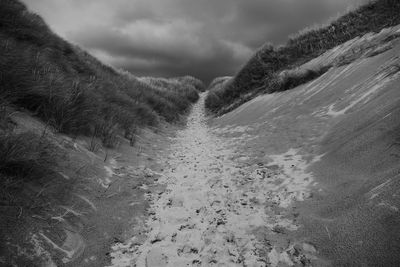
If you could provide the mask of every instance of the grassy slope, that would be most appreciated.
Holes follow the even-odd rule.
[[[310,30],[291,38],[286,45],[278,48],[266,45],[256,52],[253,56],[227,85],[217,90],[214,94],[210,94],[210,98],[207,101],[207,108],[215,113],[219,114],[227,112],[261,93],[270,93],[290,89],[301,83],[306,82],[324,73],[327,69],[317,70],[292,77],[285,77],[284,79],[279,75],[282,71],[294,68],[322,54],[327,51],[356,37],[371,32],[377,32],[386,27],[394,26],[400,23],[400,2],[395,0],[376,0],[344,15],[325,27]]]
[[[23,4],[14,0],[0,0],[0,71],[0,108],[4,111],[0,117],[2,128],[0,132],[3,140],[6,136],[11,136],[12,132],[7,125],[9,120],[6,113],[9,108],[27,110],[39,118],[56,131],[74,136],[85,135],[101,139],[104,145],[112,146],[116,139],[116,135],[121,133],[128,137],[135,133],[137,127],[154,126],[161,120],[172,122],[179,120],[180,116],[187,111],[192,102],[196,101],[198,97],[198,90],[203,90],[202,82],[190,76],[173,79],[152,79],[160,84],[156,86],[151,83],[141,81],[129,73],[122,72],[105,65],[84,51],[62,39],[52,32],[43,20],[37,15],[29,12]]]
[[[104,64],[78,47],[67,42],[52,32],[41,17],[28,11],[25,5],[15,0],[0,0],[0,196],[0,206],[5,220],[12,220],[7,225],[13,225],[17,220],[20,225],[36,203],[54,203],[55,197],[68,196],[72,188],[72,181],[66,181],[61,172],[73,173],[73,180],[80,178],[72,169],[81,164],[81,160],[73,160],[71,154],[77,154],[76,158],[86,158],[75,151],[74,145],[65,145],[78,137],[89,141],[84,150],[97,150],[99,146],[113,147],[121,137],[133,140],[138,128],[153,127],[164,121],[172,123],[179,121],[197,99],[199,91],[205,90],[201,80],[188,76],[171,79],[152,78],[148,79],[140,79],[127,72],[117,70]],[[18,207],[22,212],[15,217],[3,209],[7,207]],[[19,114],[28,114],[29,119],[21,123],[15,121]],[[6,232],[4,221],[0,220],[1,228],[5,231],[0,231],[0,240]],[[47,188],[49,184],[54,185],[51,191],[43,193],[39,188]],[[45,127],[30,127],[36,123]],[[44,213],[45,209],[40,209],[37,214]]]
[[[2,59],[0,67],[2,73],[0,81],[1,91],[1,96],[17,106],[25,108],[33,112],[43,120],[61,132],[69,134],[92,134],[95,128],[100,128],[105,124],[113,124],[126,131],[135,126],[154,125],[158,120],[163,118],[169,121],[176,120],[187,109],[194,98],[187,98],[185,93],[176,90],[164,91],[121,74],[117,71],[103,64],[96,59],[77,47],[70,44],[53,33],[39,16],[28,12],[23,4],[12,0],[2,0],[0,12],[0,55]],[[181,83],[186,83],[187,90],[195,93],[194,82],[198,87],[199,80],[180,79]],[[183,100],[180,105],[176,105],[171,101]]]
[[[220,100],[223,96],[223,88],[232,77],[227,76],[225,77],[218,77],[211,81],[211,82],[208,87],[209,92],[206,99],[205,103],[206,107],[210,110],[217,110]]]

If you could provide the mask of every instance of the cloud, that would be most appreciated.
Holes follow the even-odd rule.
[[[105,62],[128,70],[137,75],[168,76],[175,76],[189,74],[208,81],[217,76],[233,75],[251,55],[253,51],[267,41],[277,44],[284,42],[289,34],[294,33],[310,24],[323,22],[352,5],[360,4],[365,0],[189,0],[66,0],[23,0],[30,8],[43,16],[53,30],[65,38],[80,45]]]

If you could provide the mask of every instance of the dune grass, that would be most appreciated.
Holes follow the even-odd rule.
[[[19,133],[17,134],[11,132],[5,133],[4,132],[0,134],[0,172],[2,175],[11,176],[19,178],[25,178],[29,177],[30,180],[43,177],[53,172],[52,170],[56,164],[58,157],[58,152],[56,147],[50,143],[47,139],[32,132]]]
[[[303,84],[313,80],[319,77],[328,71],[332,67],[328,65],[329,66],[323,66],[316,69],[315,70],[311,69],[306,69],[304,70],[300,69],[288,70],[281,73],[278,76],[271,80],[271,82],[268,87],[270,92],[279,92],[289,90]]]
[[[28,11],[25,5],[16,0],[0,0],[0,180],[1,194],[10,193],[6,190],[20,181],[15,194],[20,194],[25,182],[33,182],[37,179],[45,179],[50,176],[57,177],[55,168],[63,157],[63,150],[44,134],[39,134],[35,131],[21,131],[11,119],[10,110],[27,112],[39,119],[55,133],[62,133],[72,137],[85,136],[92,140],[99,140],[104,147],[114,147],[120,137],[125,137],[133,144],[139,128],[146,127],[153,128],[163,122],[175,123],[188,111],[193,102],[197,101],[199,92],[206,89],[201,81],[191,76],[180,77],[172,79],[154,78],[140,79],[125,71],[118,70],[101,62],[77,46],[71,44],[54,34],[40,16]],[[98,150],[98,144],[93,142],[87,146],[89,150]]]
[[[31,183],[39,183],[53,178],[57,175],[55,171],[60,161],[65,158],[65,153],[48,139],[45,132],[39,134],[33,131],[25,131],[23,132],[15,130],[16,126],[11,117],[14,111],[10,108],[10,104],[4,96],[0,96],[0,206],[16,205],[17,201],[20,205],[21,198],[16,196],[23,195],[26,184]]]
[[[302,82],[308,82],[309,78],[318,77],[320,70],[315,73],[310,72],[303,77],[287,77],[285,81],[281,81],[280,73],[285,70],[293,69],[335,47],[359,36],[362,36],[370,32],[378,32],[384,28],[394,26],[400,24],[400,1],[392,0],[374,0],[340,17],[332,22],[328,25],[303,31],[296,35],[292,36],[284,46],[276,47],[267,44],[260,48],[246,64],[241,69],[229,83],[225,84],[223,89],[219,89],[218,96],[221,101],[216,102],[214,94],[210,93],[209,97],[215,99],[206,101],[208,109],[218,114],[225,112],[230,105],[239,105],[250,98],[263,93],[270,93],[290,89]]]
[[[205,100],[205,105],[208,109],[209,110],[213,112],[216,112],[221,105],[223,105],[223,98],[222,100],[224,87],[226,84],[232,77],[217,77],[212,81],[208,87],[209,92],[206,99]]]
[[[28,12],[24,4],[14,0],[1,0],[0,5],[0,68],[1,73],[0,80],[1,94],[6,95],[10,103],[18,107],[28,109],[59,132],[74,135],[97,135],[109,147],[115,134],[122,131],[129,136],[129,131],[138,127],[153,126],[163,120],[170,122],[178,120],[198,97],[198,91],[204,88],[201,81],[192,77],[181,77],[167,83],[162,79],[154,79],[154,84],[142,82],[133,76],[116,70],[102,63],[84,51],[55,35],[38,15]]]

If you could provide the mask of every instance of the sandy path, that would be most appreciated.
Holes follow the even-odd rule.
[[[257,237],[257,231],[270,231],[281,235],[286,231],[294,231],[298,226],[291,220],[285,218],[278,209],[287,207],[292,200],[303,198],[306,187],[311,179],[305,172],[301,157],[295,155],[295,151],[290,151],[284,155],[278,155],[271,161],[297,167],[291,170],[292,175],[281,173],[278,165],[256,169],[251,173],[238,165],[233,159],[234,149],[232,142],[208,127],[205,116],[204,105],[204,93],[189,115],[187,127],[179,132],[172,142],[170,155],[167,162],[170,169],[161,176],[159,183],[167,185],[163,193],[151,194],[150,199],[152,203],[150,217],[147,222],[148,238],[143,244],[134,246],[136,238],[131,239],[130,253],[121,253],[113,260],[114,266],[122,266],[128,262],[134,266],[262,266],[293,265],[298,257],[307,257],[293,248],[294,244],[287,243],[283,250],[277,248],[268,240]],[[296,179],[301,179],[299,188],[293,188],[288,194],[288,188],[296,186]],[[313,253],[315,248],[305,247]],[[275,206],[275,212],[271,212],[271,206]]]
[[[248,204],[240,197],[231,178],[235,176],[236,171],[234,163],[225,158],[231,154],[223,140],[212,134],[205,122],[203,97],[195,106],[189,118],[187,128],[179,133],[171,149],[173,153],[170,161],[171,171],[165,178],[164,182],[168,184],[167,191],[154,205],[155,216],[150,223],[151,231],[149,241],[141,249],[141,253],[137,262],[139,266],[163,266],[167,264],[171,266],[182,266],[191,265],[195,263],[209,265],[216,263],[224,263],[228,266],[233,266],[235,262],[241,267],[243,261],[253,266],[257,261],[253,239],[251,235],[246,234],[249,222],[261,219],[262,214],[254,214],[251,209],[239,211],[241,207]]]

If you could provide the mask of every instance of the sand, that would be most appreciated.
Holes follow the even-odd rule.
[[[256,234],[259,230],[282,235],[286,232],[296,231],[299,226],[289,215],[292,202],[307,199],[310,195],[310,188],[313,183],[313,176],[305,170],[309,165],[295,149],[291,149],[285,153],[278,155],[271,155],[265,160],[270,162],[269,166],[259,166],[255,168],[247,168],[242,165],[248,158],[237,154],[230,138],[226,138],[215,129],[209,127],[205,116],[204,105],[205,93],[194,107],[188,119],[187,127],[179,132],[171,141],[170,156],[164,165],[168,166],[157,183],[165,185],[165,191],[161,194],[149,194],[149,199],[152,203],[150,210],[151,215],[147,221],[147,239],[141,244],[137,244],[136,236],[123,246],[119,244],[114,247],[112,266],[189,266],[262,266],[284,264],[291,266],[303,258],[309,261],[316,257],[316,249],[310,249],[311,253],[295,254],[294,243],[288,243],[284,249],[276,247],[271,239],[268,246],[264,245],[267,241]],[[244,132],[246,128],[231,128],[230,132]],[[127,253],[118,253],[122,248]],[[281,212],[272,212],[278,208]]]

